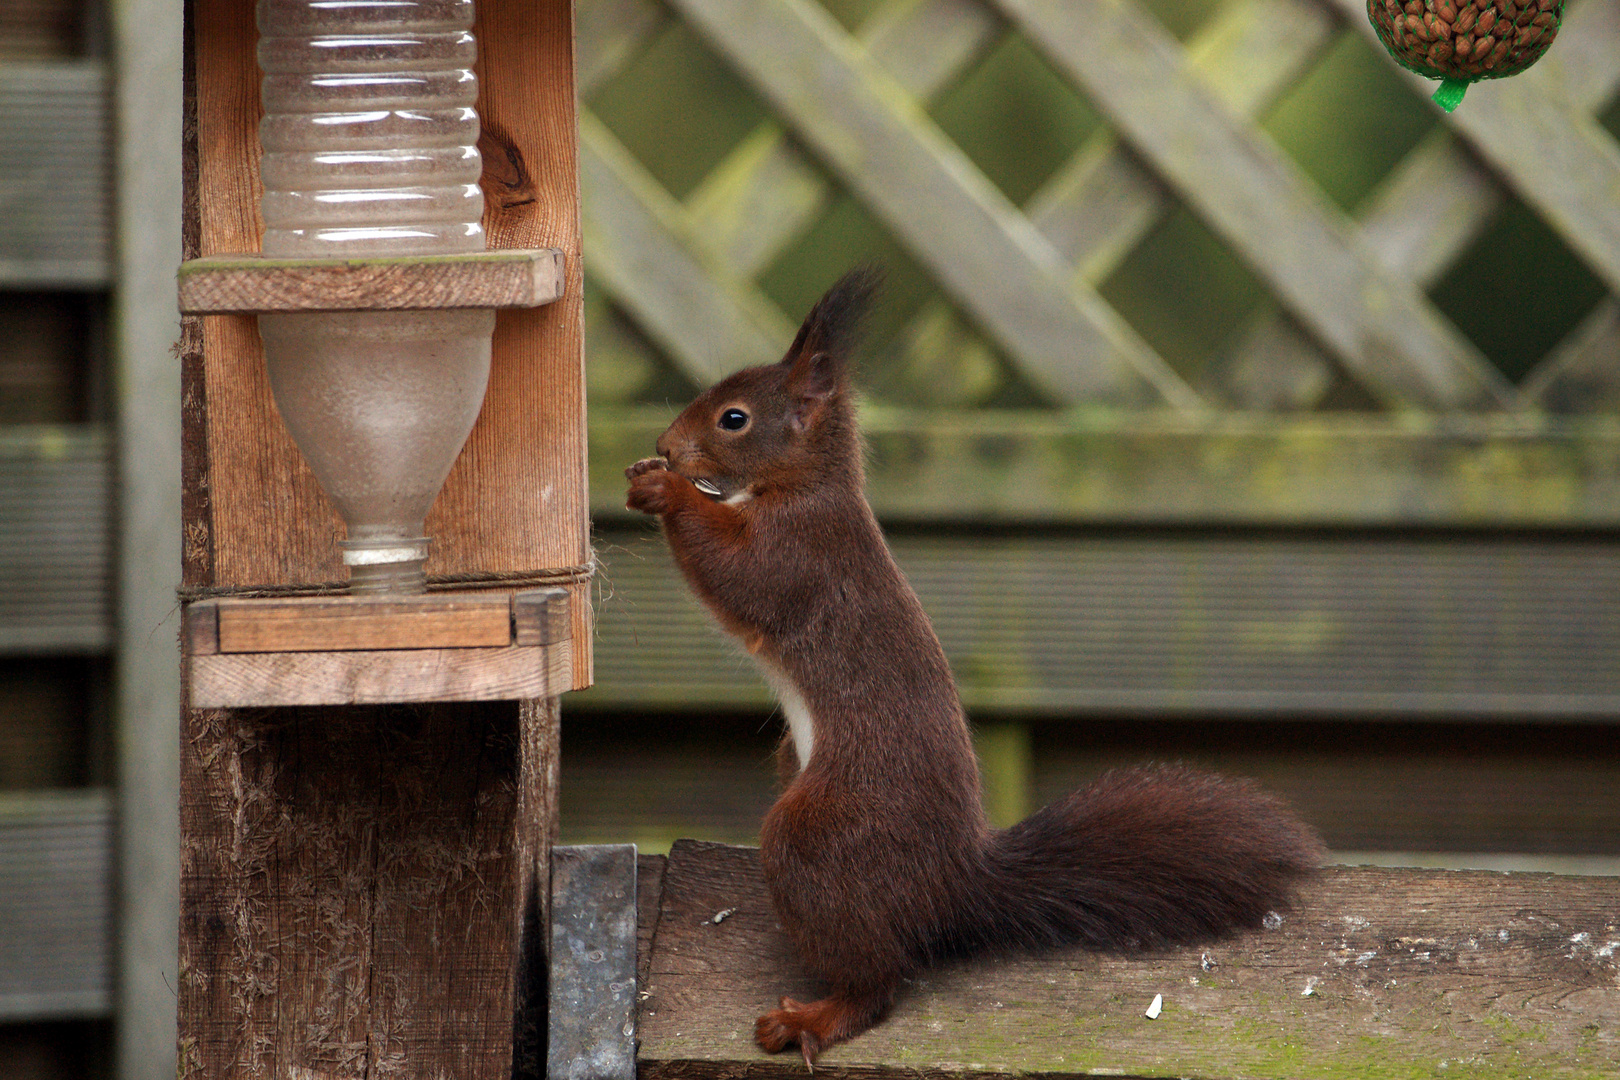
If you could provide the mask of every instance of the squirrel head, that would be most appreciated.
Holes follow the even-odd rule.
[[[859,492],[862,482],[861,455],[849,388],[850,357],[861,322],[881,277],[875,269],[861,268],[846,274],[815,304],[781,362],[742,370],[715,384],[689,405],[657,441],[657,450],[671,470],[686,477],[712,498],[737,503],[768,491],[785,492],[831,483],[852,485]]]

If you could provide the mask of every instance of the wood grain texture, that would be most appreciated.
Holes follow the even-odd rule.
[[[565,256],[567,280],[563,298],[542,308],[502,311],[497,318],[489,388],[482,413],[426,523],[436,542],[426,568],[429,576],[521,572],[590,565],[586,502],[581,267],[573,76],[571,4],[566,0],[487,0],[478,7],[480,107],[484,131],[485,227],[491,249],[558,249]],[[254,318],[222,314],[201,318],[202,401],[188,403],[183,416],[203,437],[187,439],[188,491],[207,493],[187,500],[186,550],[211,556],[187,559],[187,585],[248,587],[345,580],[336,545],[344,528],[274,411]],[[256,126],[260,111],[252,7],[232,0],[194,0],[194,70],[198,93],[194,143],[198,257],[260,250]],[[585,582],[570,587],[576,686],[590,683],[590,592]]]
[[[448,705],[383,710],[331,708],[249,713],[193,710],[183,737],[182,951],[179,981],[181,1078],[325,1077],[348,1080],[444,1075],[480,1080],[509,1080],[517,1061],[538,1059],[524,1016],[534,1013],[526,950],[545,927],[545,878],[555,797],[555,703]]]
[[[1594,1077],[1608,1075],[1620,1052],[1620,880],[1528,874],[1329,868],[1275,928],[1214,944],[1121,956],[1077,952],[949,965],[927,972],[904,988],[890,1017],[871,1032],[823,1054],[815,1071],[835,1077],[1101,1075],[1228,1078],[1413,1076]],[[644,1079],[726,1077],[803,1077],[803,1063],[792,1055],[767,1056],[751,1044],[753,1019],[785,993],[803,1000],[821,990],[800,968],[774,918],[753,850],[682,841],[672,849],[665,872],[640,1023],[640,1074]],[[1163,1014],[1153,1021],[1142,1014],[1156,994],[1164,995]]]
[[[1620,426],[1611,415],[1556,418],[1505,415],[1384,417],[1345,413],[1293,417],[1247,413],[1211,413],[1200,416],[1052,414],[1025,410],[931,411],[873,406],[863,410],[861,421],[868,445],[867,494],[879,516],[890,522],[1073,523],[1408,526],[1561,527],[1613,528],[1620,520]],[[670,417],[661,409],[598,409],[591,431],[597,474],[596,517],[624,519],[622,466],[647,454]],[[1600,319],[1592,325],[1594,348],[1616,339]],[[1594,364],[1613,359],[1613,350],[1594,354]]]
[[[416,258],[340,259],[329,258],[287,259],[218,255],[182,263],[178,274],[180,311],[188,315],[261,313],[265,312],[536,307],[560,298],[565,280],[564,254],[554,249],[513,249]]]
[[[420,648],[352,651],[225,653],[185,657],[184,664],[191,702],[194,708],[249,708],[275,706],[369,704],[507,700],[554,697],[571,688],[570,642],[546,646],[510,646],[495,648]]]
[[[511,598],[503,593],[393,597],[224,598],[191,604],[190,615],[197,620],[200,609],[215,608],[216,617],[212,632],[217,653],[302,652],[378,649],[501,647],[512,643]],[[192,655],[206,655],[206,641],[193,638],[187,642]]]

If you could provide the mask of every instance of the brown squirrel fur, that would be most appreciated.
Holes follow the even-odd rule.
[[[737,372],[700,395],[657,441],[658,456],[630,466],[629,508],[659,516],[674,556],[695,593],[757,661],[785,706],[800,768],[762,823],[761,861],[777,914],[807,967],[830,984],[828,997],[806,1005],[786,999],[756,1022],[756,1041],[770,1052],[797,1045],[808,1064],[821,1049],[862,1032],[883,1017],[901,980],[938,959],[980,952],[1078,945],[1105,950],[1205,940],[1260,923],[1319,862],[1317,837],[1278,800],[1249,784],[1170,765],[1115,772],[1003,831],[989,829],[982,809],[975,755],[946,657],[917,598],[893,560],[864,495],[862,455],[849,388],[848,359],[858,323],[875,287],[875,275],[859,270],[840,280],[812,310],[782,362]]]

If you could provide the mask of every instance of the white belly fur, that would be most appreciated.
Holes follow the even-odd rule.
[[[815,737],[813,716],[797,688],[785,673],[766,663],[761,663],[760,667],[768,683],[776,695],[786,717],[801,771],[807,767],[813,750]]]

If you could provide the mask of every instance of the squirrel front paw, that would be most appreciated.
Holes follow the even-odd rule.
[[[625,473],[627,479],[633,480],[637,477],[651,471],[668,469],[668,461],[660,455],[639,460],[626,468]]]
[[[625,470],[630,482],[626,505],[628,509],[655,515],[667,514],[676,504],[678,486],[691,483],[668,469],[666,460],[656,457],[640,460]]]

